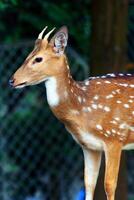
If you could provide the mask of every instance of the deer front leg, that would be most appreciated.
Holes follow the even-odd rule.
[[[120,163],[121,153],[122,148],[121,144],[117,143],[118,144],[108,144],[105,148],[104,153],[105,151],[105,165],[106,163],[105,172],[105,183],[104,181],[106,196],[107,194],[107,200],[114,200],[115,196],[115,192],[117,184],[119,168]]]
[[[97,151],[90,150],[84,149],[83,148],[84,158],[84,165],[85,163],[84,172],[85,189],[86,191],[86,200],[93,200],[94,192],[94,191],[96,184],[99,172],[100,165],[101,161],[101,152]]]

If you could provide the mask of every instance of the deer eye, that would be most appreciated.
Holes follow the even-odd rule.
[[[41,57],[36,57],[34,61],[39,63],[40,62],[44,59]]]

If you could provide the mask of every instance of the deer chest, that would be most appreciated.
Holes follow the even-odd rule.
[[[82,146],[83,149],[84,147],[88,149],[97,150],[102,151],[103,149],[103,141],[99,138],[88,132],[86,132],[82,130],[77,130],[76,132],[68,127],[66,127],[67,131],[71,134],[74,140],[81,146]]]

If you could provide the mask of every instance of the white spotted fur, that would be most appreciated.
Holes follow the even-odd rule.
[[[96,128],[99,130],[103,130],[102,126],[98,124],[97,123]]]

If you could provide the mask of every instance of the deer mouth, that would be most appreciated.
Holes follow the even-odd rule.
[[[17,88],[21,88],[25,87],[27,82],[25,82],[12,86],[17,89]]]

